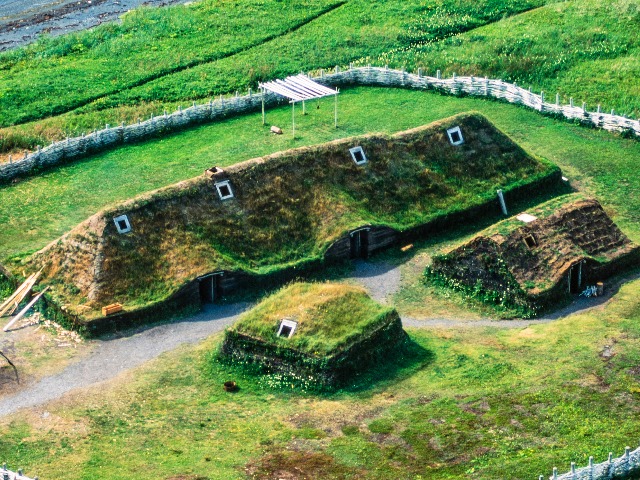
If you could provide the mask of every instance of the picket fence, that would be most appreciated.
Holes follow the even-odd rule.
[[[38,477],[35,477],[35,479],[31,479],[31,478],[23,475],[21,470],[18,470],[18,473],[8,470],[6,462],[4,463],[0,472],[0,480],[38,480]]]
[[[603,113],[599,105],[595,111],[589,111],[585,103],[577,107],[571,98],[568,104],[561,104],[560,96],[556,94],[554,103],[547,102],[544,92],[537,94],[511,83],[479,77],[462,77],[454,75],[449,78],[442,78],[439,71],[433,76],[424,75],[420,69],[415,73],[386,68],[366,66],[355,68],[341,69],[337,67],[327,72],[321,70],[309,76],[322,84],[338,87],[351,85],[395,87],[440,91],[447,94],[481,96],[488,97],[526,106],[539,112],[614,132],[640,137],[640,121],[616,115],[614,111]],[[166,113],[129,125],[122,124],[114,127],[106,126],[89,134],[63,140],[32,152],[25,152],[23,158],[0,164],[0,183],[41,171],[62,163],[80,159],[92,154],[121,145],[140,141],[156,136],[170,133],[196,124],[212,122],[229,116],[260,110],[264,95],[250,91],[245,96],[221,97],[203,104],[196,104],[184,109],[180,108],[171,114]],[[274,93],[266,93],[264,97],[265,107],[272,107],[284,101]]]
[[[571,463],[571,468],[569,472],[559,475],[556,467],[553,469],[553,473],[549,480],[621,480],[635,478],[640,478],[640,447],[632,452],[630,447],[626,447],[625,452],[622,456],[614,459],[612,453],[610,453],[607,461],[597,464],[593,464],[593,457],[589,457],[589,465],[582,468],[577,468],[574,462]],[[544,476],[540,475],[539,480],[543,480]]]

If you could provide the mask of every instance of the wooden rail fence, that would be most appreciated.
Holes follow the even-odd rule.
[[[556,94],[553,102],[548,102],[544,93],[537,94],[511,83],[479,77],[461,77],[454,75],[449,78],[442,78],[439,71],[433,76],[424,75],[420,69],[415,73],[392,69],[368,66],[344,69],[337,67],[327,72],[321,70],[311,77],[324,84],[334,86],[363,85],[437,90],[449,94],[488,97],[526,106],[544,114],[552,115],[610,131],[627,134],[640,139],[640,121],[616,115],[614,111],[605,114],[598,105],[596,111],[588,111],[586,103],[576,106],[571,98],[568,104],[561,104],[560,96]],[[250,88],[248,94],[243,96],[223,97],[199,105],[194,102],[190,107],[150,118],[130,125],[109,126],[80,137],[68,138],[32,152],[25,152],[23,158],[0,164],[0,183],[5,183],[17,177],[29,175],[62,163],[83,158],[89,155],[125,144],[143,140],[182,129],[195,124],[212,122],[228,116],[260,110],[262,102],[262,94],[252,92]],[[265,93],[265,106],[271,107],[283,101],[273,93]]]

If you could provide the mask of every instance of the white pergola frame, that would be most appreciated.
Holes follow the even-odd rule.
[[[339,91],[337,88],[334,90],[318,83],[303,74],[288,77],[283,80],[278,79],[274,81],[259,84],[262,94],[262,114],[263,126],[266,122],[265,107],[264,99],[266,91],[288,98],[292,106],[292,135],[295,139],[295,102],[302,102],[303,108],[303,114],[305,114],[305,101],[330,96],[334,96],[334,125],[337,129],[337,98]]]

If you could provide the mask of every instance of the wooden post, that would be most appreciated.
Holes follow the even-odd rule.
[[[503,214],[507,217],[508,213],[507,209],[502,190],[500,188],[498,191],[497,189],[497,194],[501,208]]]
[[[302,102],[302,107],[303,109],[302,114],[305,115],[306,115],[306,107],[304,99]]]
[[[262,124],[265,125],[265,99],[264,101],[265,95],[265,89],[263,88],[261,88],[262,94]]]
[[[292,138],[295,139],[295,101],[292,101]]]
[[[338,95],[338,91],[336,88],[336,93],[334,96],[334,127],[337,128],[338,126],[337,120],[338,118],[338,100],[337,102]]]

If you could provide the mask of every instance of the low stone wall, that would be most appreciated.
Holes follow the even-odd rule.
[[[609,453],[609,457],[607,461],[596,464],[593,463],[593,457],[589,457],[589,465],[582,468],[576,468],[575,463],[571,462],[571,468],[569,472],[561,475],[558,474],[557,468],[554,468],[550,480],[622,480],[640,477],[640,447],[631,452],[631,447],[626,447],[624,455],[614,459],[612,453]],[[538,480],[544,480],[544,476],[540,475]]]
[[[313,78],[323,84],[333,86],[361,85],[419,89],[434,89],[447,94],[490,97],[526,106],[539,112],[560,117],[610,131],[632,135],[636,138],[640,137],[640,122],[610,113],[603,113],[598,105],[597,111],[588,111],[586,104],[575,106],[572,98],[567,105],[561,105],[559,95],[555,95],[555,103],[546,102],[544,93],[535,94],[514,84],[486,78],[453,76],[444,80],[438,72],[435,77],[423,75],[420,70],[414,74],[401,70],[373,67],[350,68],[342,71],[337,67],[330,74],[320,70]],[[63,163],[80,159],[92,154],[129,143],[138,142],[160,135],[166,134],[198,124],[212,122],[230,116],[260,110],[263,94],[253,94],[250,89],[248,95],[217,99],[201,105],[194,104],[188,108],[159,116],[135,124],[104,128],[85,135],[57,142],[31,153],[25,152],[24,158],[0,165],[0,183],[6,183],[15,178],[30,175]],[[264,95],[265,107],[273,107],[284,100],[274,94],[268,93]]]

